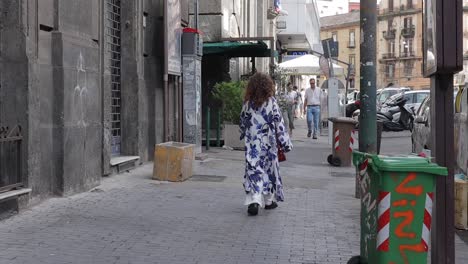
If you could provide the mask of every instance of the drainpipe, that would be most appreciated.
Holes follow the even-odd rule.
[[[163,77],[164,87],[164,135],[164,141],[169,141],[169,106],[168,83],[169,79],[168,68],[168,58],[167,54],[165,54],[164,59],[164,73]],[[164,7],[163,5],[164,11],[163,10],[164,18],[164,50],[167,51],[168,47],[167,39],[168,33],[167,27],[168,19],[167,9],[168,5],[167,0],[164,0]]]
[[[199,28],[199,2],[198,0],[194,0],[194,27],[197,31]]]

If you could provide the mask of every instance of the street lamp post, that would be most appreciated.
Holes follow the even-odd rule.
[[[361,39],[360,50],[365,52],[360,52],[360,72],[361,78],[360,83],[361,91],[360,95],[361,109],[359,117],[359,150],[362,152],[373,153],[377,153],[377,135],[376,112],[376,27],[377,17],[376,0],[361,0],[361,6],[362,6],[360,14],[361,32]]]

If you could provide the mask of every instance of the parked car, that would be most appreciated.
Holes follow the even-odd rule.
[[[431,141],[431,115],[430,111],[431,99],[429,95],[421,104],[418,110],[417,110],[412,133],[412,151],[415,153],[419,153],[425,150],[431,150],[432,146]],[[466,160],[458,156],[466,155],[468,142],[468,133],[466,117],[468,110],[468,105],[467,101],[468,95],[468,89],[464,89],[463,94],[460,94],[459,98],[465,98],[459,102],[461,105],[458,110],[460,112],[455,114],[455,130],[456,140],[455,145],[457,150],[457,160]],[[459,167],[467,166],[468,164],[459,164]],[[454,94],[454,98],[457,98],[457,94]],[[467,163],[468,159],[464,162]],[[454,109],[455,107],[455,101],[454,103]]]
[[[419,108],[416,113],[416,115],[413,126],[412,136],[412,149],[413,153],[421,153],[424,149],[429,150],[431,149],[431,129],[430,122],[431,124],[430,115],[430,102],[431,100],[429,95],[421,104]]]
[[[405,91],[409,91],[412,89],[405,87],[401,87],[397,88],[395,87],[391,87],[389,88],[379,89],[377,92],[377,108],[379,109],[382,104],[389,98],[394,95]]]
[[[428,90],[416,90],[414,91],[404,91],[404,95],[406,100],[406,106],[410,108],[414,109],[414,113],[418,110],[421,104],[424,100],[426,98],[430,95],[430,91]],[[395,99],[397,95],[393,95],[384,102],[379,110],[380,112],[384,112],[388,111],[389,106],[387,105]]]

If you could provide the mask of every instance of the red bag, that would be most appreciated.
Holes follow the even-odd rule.
[[[286,161],[286,156],[284,151],[282,147],[281,146],[279,141],[277,141],[278,155],[277,153],[278,157],[278,161],[281,162]]]

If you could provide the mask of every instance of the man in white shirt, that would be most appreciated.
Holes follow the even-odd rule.
[[[310,138],[313,131],[313,139],[317,139],[317,134],[319,133],[320,115],[320,107],[322,91],[318,88],[316,88],[315,83],[315,79],[311,78],[310,81],[310,88],[306,89],[305,93],[304,106],[304,112],[307,113],[308,134],[306,136]],[[312,121],[313,123],[313,129],[312,126]]]

